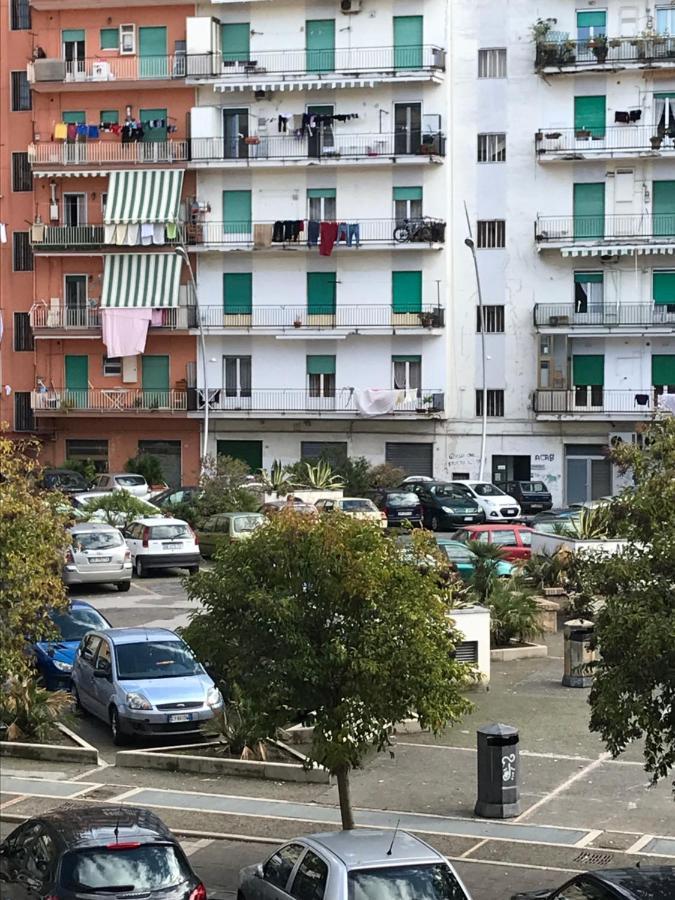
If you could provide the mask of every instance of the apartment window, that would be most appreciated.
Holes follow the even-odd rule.
[[[97,473],[104,473],[109,470],[108,449],[108,440],[84,439],[66,439],[66,459],[89,461],[93,463]]]
[[[335,398],[335,387],[336,359],[334,355],[307,355],[306,360],[309,396],[313,398],[325,397]]]
[[[101,110],[99,115],[100,117],[100,122],[103,124],[119,124],[119,111],[115,109],[116,110]]]
[[[421,357],[418,355],[396,355],[392,357],[393,379],[393,385],[395,389],[402,390],[419,390],[421,387]]]
[[[477,160],[480,163],[494,163],[506,161],[506,137],[505,133],[486,133],[478,135]]]
[[[31,168],[28,159],[28,154],[25,152],[12,152],[12,190],[15,192],[25,192],[32,191],[33,188]]]
[[[656,7],[656,22],[657,32],[661,35],[668,34],[666,35],[672,36],[675,32],[675,8],[671,6],[667,7]]]
[[[477,230],[478,234],[477,247],[483,249],[492,249],[505,247],[505,220],[479,220],[477,224]]]
[[[478,57],[478,78],[506,78],[507,70],[507,52],[505,48],[490,48],[488,49],[480,49]]]
[[[487,417],[504,417],[504,389],[487,389]],[[476,389],[476,416],[482,417],[483,413],[483,389]]]
[[[34,347],[33,335],[30,322],[30,317],[29,313],[23,312],[15,312],[13,321],[14,323],[14,352],[28,351],[32,351]]]
[[[13,234],[13,268],[15,272],[24,271],[32,271],[34,267],[33,262],[33,254],[29,239],[29,232],[14,231]]]
[[[406,219],[417,219],[422,218],[423,212],[423,188],[420,186],[412,187],[396,187],[393,189],[394,211],[395,218],[398,223]]]
[[[251,356],[224,356],[224,375],[225,393],[226,397],[251,397]]]
[[[331,221],[336,219],[336,190],[332,188],[307,189],[308,207],[308,218],[313,220],[324,221]]]
[[[575,313],[583,314],[593,311],[597,311],[602,307],[604,290],[604,276],[603,272],[578,271],[574,273],[574,291]]]
[[[31,27],[31,16],[29,0],[11,0],[11,30],[29,30]]]
[[[485,305],[482,307],[484,328],[484,333],[504,333],[505,327],[505,307],[502,305]],[[477,333],[481,333],[481,306],[476,307],[477,319],[476,329]]]
[[[30,392],[16,391],[14,394],[14,430],[18,432],[27,431],[33,431],[35,428],[35,422],[31,405],[31,396]]]
[[[118,28],[104,28],[100,30],[100,50],[119,50],[119,32]]]
[[[11,71],[11,107],[12,111],[26,111],[31,110],[32,106],[31,101],[31,94],[26,71]]]
[[[109,357],[105,355],[103,357],[103,376],[121,376],[122,372],[122,361],[121,357]]]

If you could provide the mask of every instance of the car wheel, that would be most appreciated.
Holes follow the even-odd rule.
[[[120,582],[116,585],[119,592],[129,592],[131,585],[131,581],[126,581],[124,582]]]
[[[134,566],[135,572],[138,578],[142,578],[145,577],[146,571],[141,559],[138,555],[137,555]]]
[[[244,894],[241,890],[238,890],[237,893],[237,900],[246,900],[246,898]]]
[[[191,576],[197,575],[200,569],[199,565],[194,565],[192,566],[187,567],[188,574]]]
[[[431,530],[435,532],[439,530],[439,521],[437,516],[433,514],[430,520],[430,526]]]
[[[122,732],[120,724],[120,718],[117,710],[115,707],[111,707],[110,712],[110,724],[113,744],[116,746],[124,746],[127,742],[126,735]]]
[[[77,688],[73,682],[72,684],[72,692],[76,711],[80,716],[85,717],[89,714],[82,704]]]

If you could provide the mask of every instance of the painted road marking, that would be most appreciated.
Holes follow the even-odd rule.
[[[520,749],[520,756],[577,762],[596,762],[598,758],[524,750]],[[478,751],[475,747],[466,747],[436,744],[426,744],[402,741],[394,739],[394,746],[412,747],[418,749],[437,749],[475,753]],[[609,758],[602,761],[606,763],[611,764],[643,767],[642,763],[637,761],[623,760],[617,760]]]
[[[567,790],[573,783],[584,778],[610,758],[610,753],[603,753],[600,757],[578,772],[571,776],[513,820],[515,822],[521,822],[542,806],[547,803],[555,797]]]
[[[85,784],[81,782],[44,780],[36,778],[27,778],[9,775],[0,777],[0,792],[12,794],[21,794],[35,796],[70,799],[75,797],[87,789],[102,786],[98,784]]]

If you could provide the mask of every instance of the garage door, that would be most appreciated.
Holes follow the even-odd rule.
[[[409,443],[387,442],[385,446],[385,458],[387,463],[403,469],[409,475],[421,475],[433,477],[433,443]]]
[[[262,468],[262,458],[263,448],[262,441],[232,440],[217,440],[217,456],[225,455],[245,462],[253,473]]]
[[[164,480],[170,487],[179,487],[181,483],[181,441],[140,440],[138,444],[139,453],[151,455],[157,458],[160,463]]]

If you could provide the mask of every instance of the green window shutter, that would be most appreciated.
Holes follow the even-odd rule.
[[[118,124],[119,120],[119,112],[116,110],[100,110],[100,122],[108,124]]]
[[[393,20],[394,44],[394,64],[396,69],[406,69],[421,68],[423,63],[423,16],[395,16]]]
[[[653,236],[675,236],[675,181],[653,181]]]
[[[62,40],[64,43],[69,42],[85,42],[85,29],[67,29],[62,31]]]
[[[305,24],[306,50],[306,68],[308,72],[324,72],[335,71],[335,19],[323,19],[321,20],[307,20]]]
[[[604,237],[605,225],[605,185],[603,181],[599,183],[576,183],[573,188],[574,228],[574,238],[578,240],[591,239],[600,239]]]
[[[262,468],[263,458],[263,445],[262,441],[231,440],[217,440],[217,456],[228,456],[246,463],[249,467],[251,472],[255,472]]]
[[[65,355],[65,385],[68,390],[86,391],[88,388],[88,355]]]
[[[85,111],[64,111],[61,115],[61,121],[67,124],[82,124],[86,123],[86,115]]]
[[[248,61],[250,57],[250,23],[225,24],[221,24],[221,38],[222,56],[223,60],[227,62]]]
[[[336,198],[336,188],[314,188],[307,190],[307,198],[312,199],[323,198],[332,199]]]
[[[223,223],[224,233],[233,234],[250,235],[251,229],[251,190],[225,190],[223,194],[222,202],[223,210]]]
[[[336,274],[332,272],[307,272],[307,311],[309,315],[334,315],[336,306]]]
[[[606,128],[606,96],[576,96],[574,103],[574,113],[575,131],[589,130],[593,137],[604,137]]]
[[[575,386],[600,386],[604,385],[604,355],[573,355],[573,381]]]
[[[422,271],[392,271],[392,313],[416,313],[422,311]]]
[[[421,363],[421,355],[392,355],[392,362],[395,363],[399,362],[404,363]]]
[[[675,304],[675,271],[664,272],[664,271],[659,272],[655,271],[653,274],[653,298],[656,305],[668,305]]]
[[[675,99],[675,91],[670,91],[672,92],[668,92],[656,93],[653,95],[654,99],[661,100],[670,100]]]
[[[252,311],[252,273],[223,273],[223,306],[224,314],[250,315]]]
[[[661,355],[657,354],[652,356],[652,385],[675,385],[675,355]]]
[[[394,201],[421,200],[423,199],[423,188],[414,186],[415,187],[394,187],[393,192],[393,197]]]
[[[119,33],[118,28],[104,28],[100,30],[100,50],[117,50],[119,47]]]
[[[142,387],[144,391],[150,390],[157,391],[168,391],[170,382],[170,367],[168,355],[143,355],[141,359],[142,365]]]
[[[335,374],[336,364],[336,359],[334,355],[308,355],[306,358],[307,374],[311,375],[322,374]]]
[[[143,142],[165,142],[167,139],[167,132],[166,127],[162,128],[150,128],[144,125],[143,132],[144,130]],[[167,119],[167,108],[155,108],[153,109],[139,109],[139,117],[141,122],[146,122],[154,120]]]
[[[600,272],[577,272],[574,273],[574,279],[575,283],[581,283],[585,284],[590,283],[603,283],[604,279],[604,273]]]
[[[581,11],[577,13],[577,28],[590,27],[602,27],[606,26],[606,12],[602,11]]]

